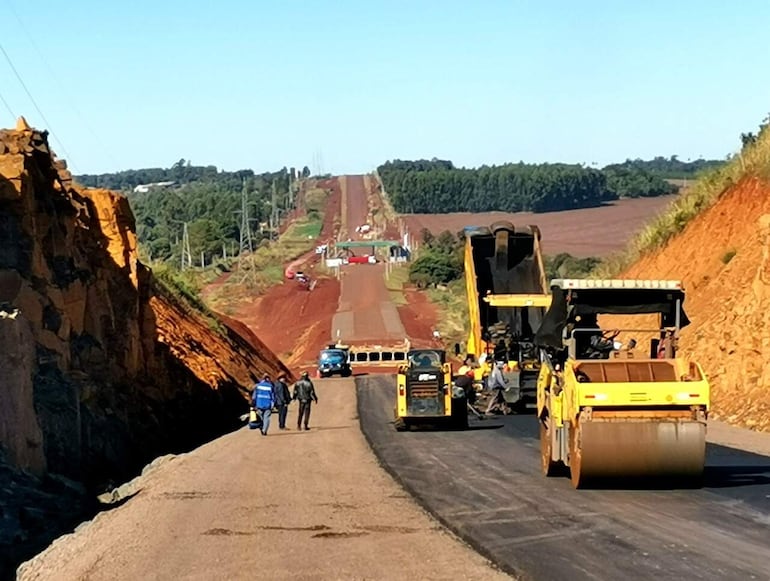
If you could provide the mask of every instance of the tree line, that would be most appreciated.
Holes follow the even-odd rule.
[[[290,174],[286,167],[278,171],[256,174],[252,170],[220,171],[214,166],[193,166],[182,159],[170,168],[131,170],[110,174],[74,176],[81,185],[125,191],[136,219],[137,236],[143,251],[154,261],[178,260],[181,255],[184,224],[188,225],[188,232],[193,261],[198,264],[202,253],[206,263],[211,263],[215,257],[237,254],[240,244],[240,214],[243,189],[247,192],[254,244],[269,236],[268,232],[260,233],[258,224],[268,222],[272,209],[273,186],[275,187],[278,207],[286,209],[289,205]],[[133,188],[138,185],[164,181],[175,181],[172,187],[150,189],[146,192],[134,192]]]
[[[668,157],[658,156],[650,160],[634,159],[627,159],[622,163],[605,166],[603,170],[639,170],[664,179],[686,179],[694,178],[702,172],[723,165],[727,160],[703,159],[698,159],[690,161],[680,161],[676,155]]]
[[[271,176],[287,172],[286,168],[278,172],[270,172],[256,175],[253,170],[245,169],[231,172],[221,171],[214,165],[202,166],[192,165],[191,161],[183,158],[168,168],[148,168],[100,174],[84,174],[75,176],[76,181],[85,187],[96,187],[119,191],[133,190],[136,186],[161,182],[173,181],[177,185],[184,185],[196,182],[209,182],[224,183],[246,179],[254,179],[258,181]],[[310,176],[310,169],[306,166],[298,174],[305,179]],[[295,168],[290,168],[291,174],[295,172]]]
[[[622,197],[651,197],[675,193],[679,188],[664,179],[662,170],[677,167],[677,160],[673,157],[665,163],[661,161],[646,167],[649,162],[629,161],[597,169],[574,164],[532,164],[518,163],[469,169],[455,167],[451,161],[438,159],[409,161],[403,160],[388,161],[378,167],[378,173],[395,209],[402,213],[442,213],[462,211],[473,212],[499,211],[514,212],[526,211],[539,212],[556,211],[597,206]]]

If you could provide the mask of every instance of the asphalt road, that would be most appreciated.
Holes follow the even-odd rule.
[[[568,478],[545,478],[540,471],[537,423],[533,416],[510,416],[471,422],[470,431],[461,432],[425,430],[397,433],[392,425],[393,379],[383,375],[358,378],[359,416],[363,431],[384,467],[438,519],[505,570],[525,579],[549,580],[684,579],[724,580],[770,579],[770,457],[708,444],[705,488],[692,490],[662,489],[633,489],[573,490]]]

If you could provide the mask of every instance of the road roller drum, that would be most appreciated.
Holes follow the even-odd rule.
[[[625,419],[612,419],[581,422],[572,431],[570,442],[569,460],[572,482],[578,488],[598,479],[649,478],[673,479],[695,482],[702,476],[705,458],[706,432],[705,423],[692,420],[686,421],[677,420]]]

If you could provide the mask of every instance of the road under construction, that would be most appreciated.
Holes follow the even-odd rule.
[[[567,478],[547,478],[542,474],[541,420],[534,412],[478,420],[472,416],[468,430],[421,430],[399,433],[393,427],[394,376],[387,371],[316,382],[321,402],[314,412],[315,433],[288,432],[261,439],[244,429],[224,437],[153,471],[130,500],[27,564],[22,578],[42,579],[55,563],[64,578],[122,579],[139,578],[244,578],[256,574],[273,578],[305,578],[488,579],[508,575],[528,579],[770,579],[767,556],[770,544],[770,437],[710,421],[702,487],[626,483],[577,491]],[[384,264],[352,264],[341,270],[341,293],[330,339],[356,346],[398,352],[407,334],[385,285]],[[342,179],[347,229],[367,221],[367,199],[362,176],[347,176]],[[256,559],[255,546],[277,547],[302,543],[309,549],[302,559],[285,559],[282,554]],[[525,293],[542,296],[546,292],[538,274]],[[437,521],[491,562],[492,566],[442,530]],[[143,534],[126,543],[120,532],[143,526]],[[413,499],[433,517],[428,518],[411,504]],[[510,287],[497,294],[511,295]]]

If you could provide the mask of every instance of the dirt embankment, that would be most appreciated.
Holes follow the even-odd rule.
[[[321,267],[321,256],[311,252],[295,263],[296,269],[304,271],[317,282],[312,292],[294,280],[285,280],[255,298],[245,286],[235,291],[244,298],[232,306],[232,316],[258,335],[270,349],[294,372],[314,361],[319,350],[329,342],[332,334],[332,319],[337,309],[340,290],[339,281],[325,273]],[[337,177],[316,182],[317,187],[327,189],[331,192],[327,199],[321,232],[318,238],[318,243],[331,243],[337,235],[340,223],[342,193]]]
[[[716,416],[729,422],[770,432],[770,322],[770,184],[754,179],[746,179],[724,193],[716,203],[697,217],[659,252],[645,257],[626,271],[622,276],[632,278],[661,278],[682,279],[687,293],[685,309],[692,322],[682,333],[682,350],[702,364],[711,380],[713,405]]]
[[[34,496],[16,470],[23,469],[42,478],[41,487],[56,474],[72,480],[65,489],[78,492],[77,481],[92,486],[127,479],[157,454],[182,451],[236,426],[237,418],[246,405],[245,390],[260,372],[278,373],[284,366],[254,337],[243,337],[234,330],[194,311],[157,282],[137,257],[134,218],[125,197],[109,191],[77,188],[63,162],[54,161],[45,134],[32,130],[21,120],[16,131],[0,131],[0,405],[0,453],[10,466],[0,487],[0,528],[11,537],[0,536],[0,557],[17,558],[14,547],[26,550],[56,534],[58,508],[28,500]]]

